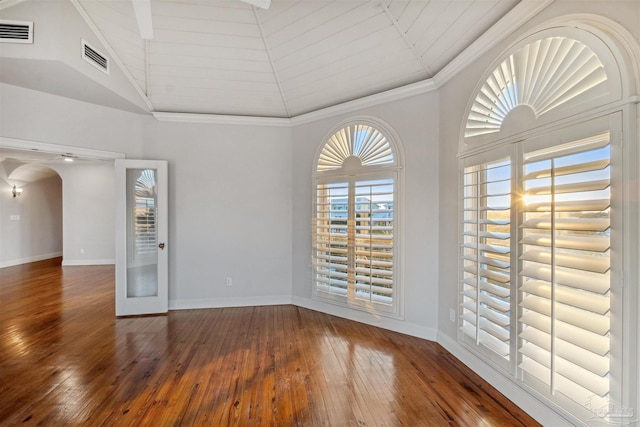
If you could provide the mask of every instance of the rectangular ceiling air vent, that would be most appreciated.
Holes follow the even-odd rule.
[[[0,42],[13,43],[33,43],[33,22],[21,21],[0,20]]]
[[[82,57],[88,62],[107,74],[109,74],[109,62],[108,58],[104,55],[100,53],[94,48],[88,44],[85,40],[82,40]]]

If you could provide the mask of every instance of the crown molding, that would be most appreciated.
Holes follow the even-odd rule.
[[[156,111],[151,113],[158,121],[192,123],[217,124],[259,126],[290,127],[292,124],[290,118],[283,118],[252,116],[223,115],[213,114],[184,113],[166,112],[160,112]]]
[[[100,150],[88,148],[55,144],[38,141],[27,140],[4,137],[0,136],[0,148],[37,151],[54,154],[72,154],[76,156],[97,159],[121,159],[126,157],[124,153]]]
[[[437,89],[432,80],[429,79],[372,95],[325,108],[290,118],[281,118],[254,116],[246,116],[190,113],[160,112],[152,112],[153,116],[159,121],[191,123],[224,124],[266,126],[294,126],[311,122],[345,113],[349,113],[359,109],[370,107],[432,91]]]
[[[432,79],[427,79],[418,82],[385,91],[350,101],[342,103],[300,115],[292,117],[291,121],[294,126],[308,123],[322,119],[346,113],[351,113],[357,110],[375,106],[389,102],[406,98],[420,94],[438,90]]]

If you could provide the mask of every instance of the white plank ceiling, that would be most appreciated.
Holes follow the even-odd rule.
[[[274,117],[291,117],[408,84],[431,78],[516,5],[520,0],[272,0],[269,10],[258,9],[239,0],[151,0],[151,7],[154,38],[146,42],[140,36],[131,0],[78,0],[80,5],[125,66],[135,83],[147,97],[155,111]]]

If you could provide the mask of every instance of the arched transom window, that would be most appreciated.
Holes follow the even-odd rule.
[[[386,137],[378,130],[366,124],[355,124],[345,127],[333,134],[325,144],[317,163],[317,172],[339,169],[343,167],[346,160],[350,158],[356,158],[362,166],[369,166],[394,164],[394,157],[392,148]]]
[[[356,122],[342,127],[327,139],[317,157],[315,175],[314,220],[313,224],[314,296],[363,310],[399,316],[400,312],[397,259],[398,255],[398,194],[398,164],[394,146],[385,132],[368,123]]]
[[[592,50],[579,41],[563,37],[548,37],[528,44],[510,55],[496,67],[479,90],[471,108],[465,128],[465,137],[475,136],[499,131],[507,115],[518,106],[528,106],[536,117],[554,109],[587,93],[592,98],[606,90],[607,77],[603,64]]]

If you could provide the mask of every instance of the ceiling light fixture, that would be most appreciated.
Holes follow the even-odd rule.
[[[74,160],[74,156],[72,154],[66,153],[68,154],[62,154],[61,156],[65,162],[73,162]]]
[[[11,192],[14,198],[19,197],[22,195],[23,189],[21,188],[17,188],[16,185],[14,185]]]

